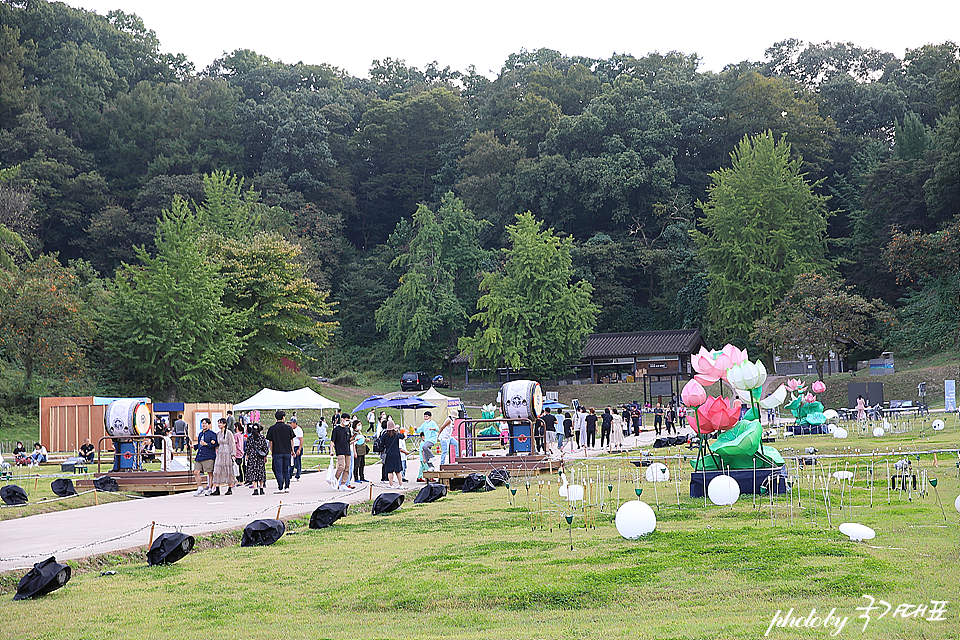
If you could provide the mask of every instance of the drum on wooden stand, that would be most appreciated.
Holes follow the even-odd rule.
[[[122,399],[111,402],[104,415],[104,426],[109,435],[115,437],[128,437],[136,435],[149,435],[151,428],[151,422],[149,409],[143,399],[136,398],[132,399]]]
[[[544,396],[540,385],[537,381],[523,380],[516,380],[505,383],[501,388],[501,408],[504,418],[516,420],[529,420],[533,422],[543,412]]]

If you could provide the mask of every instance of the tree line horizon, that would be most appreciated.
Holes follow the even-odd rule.
[[[0,2],[0,258],[4,258],[0,355],[10,365],[0,385],[21,399],[24,380],[59,392],[151,388],[166,396],[193,396],[226,383],[240,389],[275,376],[278,359],[288,357],[323,375],[439,368],[466,349],[483,364],[525,367],[541,375],[561,376],[587,333],[699,328],[709,343],[730,340],[759,352],[860,358],[889,345],[912,354],[951,348],[960,342],[960,48],[953,42],[924,45],[903,56],[846,43],[773,42],[762,62],[731,62],[721,72],[700,71],[698,55],[675,52],[593,59],[542,49],[511,54],[495,78],[432,64],[420,69],[391,58],[374,61],[367,77],[358,78],[327,64],[283,64],[244,48],[225,55],[198,73],[183,55],[161,54],[158,37],[136,15],[115,11],[105,16],[40,0]]]

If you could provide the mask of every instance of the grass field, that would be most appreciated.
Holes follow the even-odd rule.
[[[960,491],[956,454],[911,458],[918,477],[936,478],[943,512],[928,481],[925,493],[888,491],[886,458],[872,458],[871,451],[957,448],[959,430],[952,423],[945,432],[931,434],[912,429],[882,439],[803,437],[777,443],[782,452],[812,445],[823,454],[860,450],[860,456],[838,461],[825,460],[796,477],[791,497],[743,496],[733,507],[716,507],[687,497],[688,471],[681,471],[680,484],[640,482],[642,498],[657,510],[658,530],[641,540],[623,540],[612,523],[615,507],[634,496],[638,469],[621,456],[568,467],[568,477],[593,476],[593,509],[572,509],[557,495],[556,477],[515,478],[516,497],[503,488],[484,494],[453,494],[432,505],[406,505],[398,512],[372,518],[367,509],[355,510],[329,530],[310,531],[304,518],[288,521],[289,533],[272,547],[240,549],[235,534],[205,540],[206,549],[168,567],[146,567],[141,554],[76,564],[78,571],[67,587],[35,601],[11,602],[13,575],[0,581],[0,638],[124,639],[129,638],[676,638],[762,638],[777,611],[806,618],[811,609],[849,619],[839,638],[960,638],[960,518],[952,503]],[[948,601],[940,620],[892,615],[899,605],[931,605],[931,601]],[[845,520],[873,526],[878,536],[868,543],[852,543],[836,529]],[[829,638],[833,628],[787,629],[773,627],[768,638]],[[863,626],[864,593],[892,604],[890,613]],[[842,485],[830,476],[837,469],[856,470],[855,480]],[[570,551],[570,532],[560,515],[575,512]],[[117,573],[100,576],[105,567]]]

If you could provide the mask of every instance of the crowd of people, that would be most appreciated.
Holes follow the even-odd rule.
[[[596,408],[580,406],[562,416],[555,414],[547,407],[534,424],[534,445],[538,453],[550,454],[567,450],[574,451],[580,449],[606,449],[611,452],[621,450],[625,447],[624,438],[630,435],[639,436],[642,427],[644,408],[638,405],[626,405],[616,410],[608,406],[598,415]],[[660,436],[663,432],[677,434],[678,425],[685,419],[685,409],[682,405],[678,408],[671,404],[666,406],[658,403],[645,409],[653,414],[655,435]],[[600,436],[599,447],[596,440],[598,432]]]

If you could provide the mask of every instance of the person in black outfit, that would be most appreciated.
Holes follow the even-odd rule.
[[[641,411],[639,406],[634,406],[634,407],[631,413],[632,425],[632,431],[634,436],[638,436],[640,433],[640,427]]]
[[[621,415],[622,421],[622,428],[623,436],[627,436],[630,435],[630,418],[631,414],[630,410],[628,406],[624,405]]]
[[[657,436],[661,435],[663,418],[664,411],[661,404],[658,402],[654,411],[654,424],[655,432]]]
[[[338,490],[349,490],[355,488],[348,483],[349,473],[348,459],[351,457],[352,441],[350,430],[345,419],[342,419],[340,423],[337,423],[333,430],[331,438],[337,462],[336,476],[334,482],[334,488]]]
[[[86,438],[83,445],[79,448],[80,456],[86,460],[86,462],[91,463],[94,461],[95,453],[95,447],[91,443],[89,438]]]
[[[547,454],[556,441],[556,426],[557,420],[556,416],[552,414],[550,409],[546,407],[545,413],[542,417],[545,427],[545,443]]]
[[[587,437],[586,448],[595,448],[598,417],[595,413],[595,409],[591,407],[588,414],[585,419],[586,421],[586,431]]]
[[[601,449],[604,445],[604,441],[609,447],[610,441],[613,418],[610,407],[606,407],[603,414],[601,416],[602,425],[601,426],[601,444],[600,442]]]
[[[291,479],[291,464],[295,435],[293,429],[284,421],[285,413],[282,409],[275,412],[277,422],[268,429],[266,439],[270,444],[272,455],[272,469],[278,483],[278,493],[288,493]]]
[[[386,427],[379,437],[383,448],[384,457],[383,468],[389,480],[389,484],[390,488],[402,488],[402,462],[400,444],[400,440],[404,439],[404,435],[396,431],[394,423],[385,420],[381,423]]]
[[[666,433],[670,435],[671,431],[676,435],[677,431],[675,427],[676,417],[676,411],[672,403],[667,410],[665,416]]]
[[[535,448],[538,453],[544,451],[545,447],[545,432],[546,426],[543,417],[537,417],[534,426],[534,432]]]
[[[565,442],[573,442],[573,421],[569,412],[564,414],[563,427],[563,431]],[[575,448],[573,444],[571,444],[571,451]],[[560,448],[562,449],[562,445]]]

